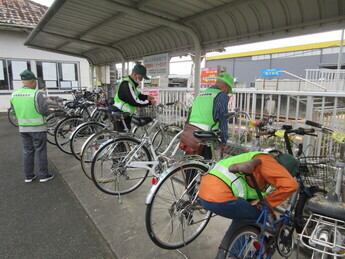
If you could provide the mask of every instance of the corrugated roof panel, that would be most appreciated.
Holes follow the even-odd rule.
[[[43,44],[45,48],[58,49],[72,52],[81,53],[86,49],[97,48],[92,54],[86,53],[94,64],[104,63],[112,58],[117,58],[113,62],[119,62],[123,59],[127,60],[143,58],[143,56],[165,52],[178,53],[194,51],[195,43],[192,38],[193,34],[199,39],[202,50],[206,50],[225,46],[232,44],[245,43],[276,38],[283,36],[290,36],[327,28],[343,28],[345,21],[345,4],[339,0],[178,0],[96,0],[61,0],[55,2],[42,20],[28,38],[26,44],[38,47]],[[74,42],[71,45],[64,42]],[[46,40],[49,44],[41,43]],[[43,32],[54,33],[48,35]]]

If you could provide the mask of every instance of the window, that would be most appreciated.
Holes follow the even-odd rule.
[[[38,77],[42,79],[44,86],[49,89],[66,89],[79,88],[78,69],[78,63],[67,63],[49,62],[37,61],[37,71]]]
[[[15,60],[11,60],[7,62],[7,66],[9,77],[10,84],[10,88],[13,90],[17,90],[21,88],[22,86],[22,81],[20,75],[25,69],[31,70],[30,62],[28,61]]]
[[[9,84],[7,69],[6,61],[0,59],[0,90],[8,90],[10,89]]]

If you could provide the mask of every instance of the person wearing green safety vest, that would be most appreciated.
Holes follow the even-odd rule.
[[[283,202],[298,189],[298,182],[293,178],[299,167],[299,162],[291,155],[278,152],[272,153],[250,152],[220,160],[207,174],[202,177],[199,189],[199,198],[201,203],[206,209],[211,211],[218,215],[231,219],[232,221],[229,231],[241,221],[250,221],[255,222],[258,218],[261,212],[260,207],[257,206],[259,201],[258,197],[250,178],[239,172],[252,173],[271,210],[272,216],[275,217],[272,209]],[[272,193],[265,195],[265,191],[270,184],[276,189]]]
[[[18,120],[19,130],[23,145],[24,172],[25,176],[25,182],[28,183],[32,182],[36,177],[34,170],[34,163],[35,153],[37,153],[39,164],[39,170],[40,182],[45,182],[50,180],[55,176],[48,172],[47,151],[47,130],[45,124],[45,120],[44,116],[48,115],[49,113],[44,92],[36,90],[37,83],[35,74],[29,70],[24,70],[20,75],[23,83],[23,87],[12,93],[11,99],[10,101]]]
[[[218,76],[214,85],[200,93],[195,99],[192,106],[190,114],[185,127],[191,125],[197,129],[207,130],[220,129],[221,133],[221,152],[225,154],[227,150],[228,128],[228,124],[224,114],[228,113],[229,93],[234,94],[232,89],[234,82],[233,76],[225,72],[221,72]],[[193,154],[189,149],[188,139],[192,139],[195,141],[193,136],[187,137],[185,144],[182,137],[180,147],[188,153]],[[201,155],[207,159],[211,159],[211,149],[208,147],[204,147]]]
[[[146,74],[147,73],[146,68],[142,65],[138,64],[134,66],[134,67],[130,76],[127,77],[122,80],[118,87],[117,92],[114,98],[114,104],[109,108],[109,112],[115,112],[120,111],[125,112],[129,112],[130,116],[126,117],[125,120],[126,127],[130,130],[131,128],[131,117],[136,111],[138,107],[145,107],[149,105],[156,105],[156,101],[154,97],[146,95],[140,93],[137,88],[140,82],[144,79],[149,79]],[[121,132],[125,132],[125,127],[122,122],[115,122],[114,126],[115,130]]]

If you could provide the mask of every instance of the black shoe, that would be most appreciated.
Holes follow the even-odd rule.
[[[25,179],[25,183],[29,183],[33,181],[33,180],[38,176],[34,175],[30,177],[26,177]]]
[[[46,182],[54,178],[54,174],[49,174],[43,178],[40,178],[40,182]]]

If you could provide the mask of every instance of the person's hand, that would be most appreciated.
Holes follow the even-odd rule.
[[[257,206],[260,201],[261,200],[257,199],[250,202],[250,204],[254,206]]]
[[[221,148],[221,152],[222,154],[227,153],[227,152],[229,148],[227,145],[223,146],[222,144]]]

